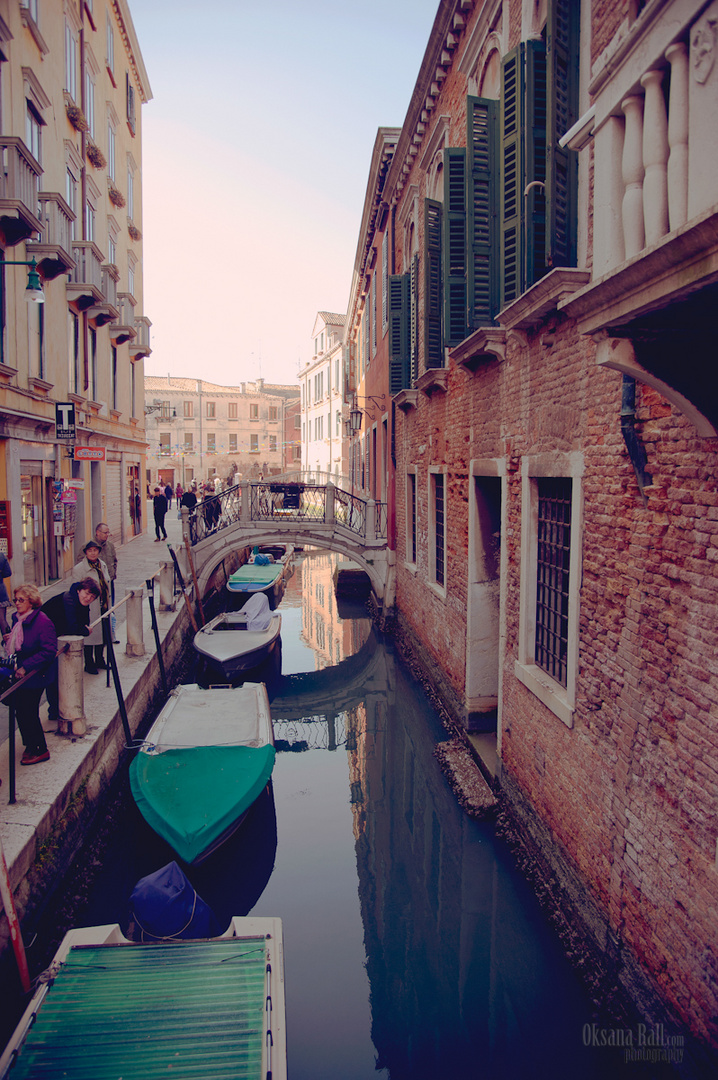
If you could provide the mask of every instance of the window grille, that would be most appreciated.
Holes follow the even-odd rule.
[[[538,482],[538,546],[535,662],[565,688],[567,682],[569,578],[572,481],[568,478],[540,478]]]
[[[436,584],[443,586],[445,577],[445,506],[444,475],[438,472],[434,477],[435,525],[435,579]]]

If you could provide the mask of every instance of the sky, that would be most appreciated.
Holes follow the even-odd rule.
[[[213,0],[205,10],[194,0],[128,0],[153,95],[142,108],[144,313],[151,321],[151,355],[145,362],[145,375],[197,377],[229,386],[263,377],[267,382],[294,384],[299,368],[312,356],[312,332],[317,311],[346,313],[373,145],[379,127],[402,127],[440,0],[277,0],[265,5],[255,0]]]

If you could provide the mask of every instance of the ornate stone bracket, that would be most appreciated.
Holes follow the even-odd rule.
[[[446,393],[446,386],[448,375],[448,369],[444,368],[430,368],[419,377],[416,383],[417,389],[430,398],[434,392],[438,392]]]
[[[504,361],[506,351],[506,331],[500,328],[483,327],[476,330],[459,345],[449,351],[450,358],[470,371],[475,371],[481,362],[493,360]]]
[[[607,335],[594,335],[594,339],[598,341],[596,353],[597,365],[618,371],[650,386],[658,391],[692,422],[699,434],[705,437],[718,437],[718,431],[713,425],[689,400],[668,384],[645,369],[636,359],[633,343],[629,338],[621,338],[611,337]]]
[[[398,408],[407,413],[412,409],[417,408],[418,400],[418,391],[415,389],[403,389],[393,396],[393,400]]]

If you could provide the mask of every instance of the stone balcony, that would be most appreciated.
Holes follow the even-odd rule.
[[[46,282],[74,269],[75,261],[72,250],[72,228],[75,215],[62,196],[56,192],[39,192],[38,196],[42,228],[38,242],[28,246],[28,255],[36,259],[40,273]]]
[[[38,204],[39,179],[43,171],[40,165],[20,138],[12,136],[0,136],[0,230],[5,246],[13,246],[42,231],[42,223],[37,216]]]
[[[75,263],[67,282],[67,298],[76,304],[79,310],[84,311],[104,301],[102,265],[103,257],[98,247],[92,241],[74,241],[72,247]]]

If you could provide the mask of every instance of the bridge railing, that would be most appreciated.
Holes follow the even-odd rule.
[[[190,541],[193,545],[216,533],[237,523],[274,522],[295,522],[310,526],[314,523],[341,525],[370,543],[385,541],[387,533],[386,504],[369,500],[331,484],[323,485],[272,481],[246,482],[207,497],[188,513]]]

